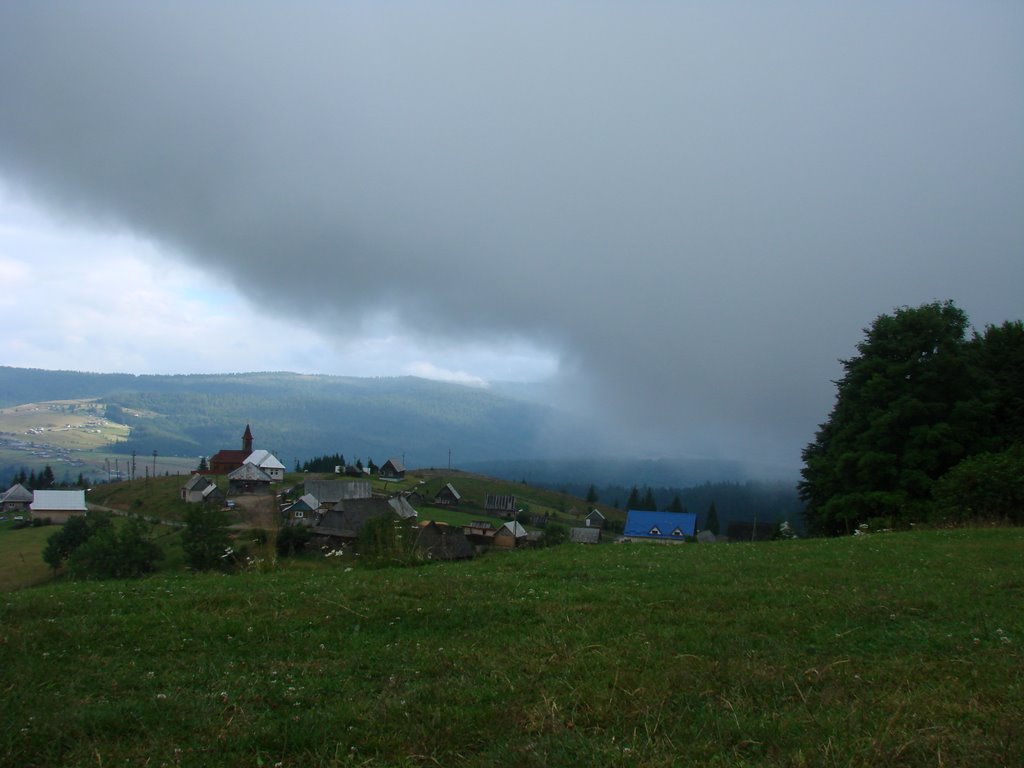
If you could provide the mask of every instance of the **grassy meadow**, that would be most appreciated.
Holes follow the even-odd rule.
[[[554,766],[772,765],[777,766],[987,766],[1024,764],[1019,712],[1024,711],[1024,530],[924,531],[760,544],[571,546],[489,555],[471,562],[369,571],[327,558],[316,564],[263,564],[232,576],[169,572],[132,582],[54,582],[0,596],[0,751],[8,765],[295,766]]]

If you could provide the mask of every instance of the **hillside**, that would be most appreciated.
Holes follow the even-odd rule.
[[[222,448],[237,448],[245,425],[252,424],[257,446],[273,451],[287,466],[320,455],[342,452],[349,461],[401,457],[408,467],[455,467],[543,484],[605,482],[681,486],[711,481],[737,481],[755,478],[796,481],[793,469],[749,466],[723,460],[639,461],[602,457],[603,446],[590,429],[543,402],[542,388],[525,385],[478,388],[408,377],[366,379],[279,373],[161,376],[81,373],[0,367],[0,477],[9,476],[23,466],[40,467],[58,448],[77,473],[84,465],[96,475],[108,456],[152,456],[183,459],[170,471],[180,471]],[[76,412],[105,420],[107,433],[65,457],[68,447],[55,444],[56,432],[38,433],[38,425],[25,416],[46,411]]]
[[[1,749],[10,764],[42,766],[109,764],[337,766],[764,765],[1020,765],[1024,760],[1017,713],[1024,709],[1020,562],[1024,531],[999,529],[920,532],[753,545],[561,547],[409,569],[366,570],[335,563],[256,570],[232,576],[167,575],[131,582],[58,583],[10,594],[0,603]]]

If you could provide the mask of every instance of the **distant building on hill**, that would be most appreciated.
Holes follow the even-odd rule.
[[[487,513],[507,518],[511,518],[515,516],[517,509],[516,496],[503,494],[487,494],[485,498],[485,503],[484,508]]]
[[[29,510],[30,505],[33,500],[33,493],[25,488],[20,484],[17,483],[12,486],[0,496],[0,511],[5,512],[16,512]]]
[[[399,480],[404,479],[406,470],[402,462],[396,458],[390,458],[381,466],[378,473],[378,478],[386,480]]]

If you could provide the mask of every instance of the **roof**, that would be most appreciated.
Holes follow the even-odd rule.
[[[208,478],[203,475],[197,473],[192,475],[182,488],[186,491],[202,490],[213,484]]]
[[[287,507],[287,511],[314,511],[318,510],[320,503],[318,499],[311,493],[307,493]]]
[[[87,511],[84,490],[64,490],[52,491],[35,491],[33,501],[30,507],[32,511]]]
[[[245,463],[254,464],[265,470],[268,469],[275,469],[285,470],[284,466],[275,456],[265,449],[259,449],[254,451],[245,459]]]
[[[455,488],[451,483],[447,483],[435,494],[435,498],[441,494],[446,491],[456,500],[460,500],[461,496]]]
[[[603,521],[605,517],[599,510],[595,508],[591,512],[587,514],[586,518],[598,517]]]
[[[393,471],[401,473],[406,471],[402,461],[397,458],[390,458],[382,465],[381,470],[389,465],[392,467]]]
[[[227,475],[228,479],[232,481],[239,481],[272,482],[272,478],[258,466],[254,464],[244,463],[242,466],[234,470]]]
[[[501,494],[487,494],[485,500],[485,509],[491,510],[494,509],[506,511],[514,511],[516,507],[516,499],[515,495]]]
[[[382,499],[359,499],[339,502],[334,508],[326,513],[314,531],[321,534],[339,536],[347,538],[356,538],[367,521],[384,516],[393,515],[394,511],[387,501]]]
[[[387,500],[389,505],[402,519],[416,518],[418,514],[405,497],[401,496],[397,496]]]
[[[628,510],[623,536],[630,537],[670,539],[677,539],[694,536],[696,525],[696,513],[681,513]]]
[[[367,480],[350,481],[342,480],[305,480],[304,487],[305,493],[314,495],[321,504],[332,505],[342,500],[349,499],[369,499],[372,495],[372,489],[371,482]]]
[[[596,527],[575,527],[570,529],[570,541],[574,543],[582,543],[595,544],[600,541],[601,533],[601,529]]]
[[[211,456],[209,462],[211,466],[216,463],[218,464],[243,463],[248,457],[250,453],[244,450],[232,449],[223,449]]]
[[[28,490],[21,485],[16,483],[10,487],[7,491],[0,495],[0,503],[13,502],[31,502],[34,498],[32,492]]]
[[[516,521],[509,521],[503,525],[498,529],[498,533],[507,532],[515,536],[515,538],[522,538],[527,536],[527,531],[521,524]]]

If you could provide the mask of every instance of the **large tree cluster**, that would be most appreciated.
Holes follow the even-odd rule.
[[[884,519],[892,526],[929,519],[937,513],[934,494],[937,482],[966,460],[989,454],[1019,456],[1024,437],[1024,325],[1018,320],[968,335],[968,316],[950,301],[900,308],[876,319],[866,331],[856,356],[843,362],[844,375],[837,383],[837,396],[832,412],[805,449],[800,494],[806,504],[806,519],[810,530],[828,535],[848,532],[873,519]],[[975,483],[969,463],[942,485],[944,500],[955,496],[961,483]],[[1006,517],[989,507],[972,511],[972,517]]]

